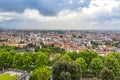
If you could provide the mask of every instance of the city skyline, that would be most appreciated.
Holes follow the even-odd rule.
[[[90,29],[99,30],[120,30],[120,1],[118,0],[14,0],[10,1],[6,0],[0,0],[0,28],[15,29],[33,29],[38,30],[36,29],[47,30],[92,30]]]

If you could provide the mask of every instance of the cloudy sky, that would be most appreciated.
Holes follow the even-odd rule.
[[[120,0],[0,0],[0,28],[17,29],[38,29],[57,30],[55,29],[61,30],[65,29],[70,30],[84,30],[88,29],[107,30],[112,30],[119,29],[120,31]]]

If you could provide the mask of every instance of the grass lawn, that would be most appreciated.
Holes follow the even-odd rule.
[[[4,74],[0,76],[0,80],[16,80],[17,75],[12,76],[11,77],[9,73],[5,74]]]

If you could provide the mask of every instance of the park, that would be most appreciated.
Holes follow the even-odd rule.
[[[120,80],[120,53],[113,53],[103,56],[99,56],[98,53],[94,52],[88,50],[80,52],[64,52],[58,49],[59,53],[56,52],[52,46],[44,47],[40,49],[37,50],[37,52],[25,52],[22,54],[18,54],[20,53],[16,52],[16,48],[10,46],[5,46],[0,48],[1,53],[0,54],[0,70],[2,73],[0,76],[0,80],[5,80],[3,79],[9,80],[9,79],[13,80],[24,80],[22,79],[23,77],[24,78],[32,71],[34,72],[29,75],[29,79],[27,80],[49,80],[52,76],[52,80],[85,80],[85,79],[89,80],[93,79],[100,80],[105,80],[103,79],[110,80]],[[11,70],[5,71],[10,68],[13,69],[17,69],[15,70]],[[23,76],[22,74],[25,72],[25,73]],[[22,77],[21,79],[21,75]],[[6,78],[10,78],[8,79]],[[52,52],[54,53],[51,53]],[[50,67],[52,68],[49,68]],[[20,70],[22,71],[19,71]]]

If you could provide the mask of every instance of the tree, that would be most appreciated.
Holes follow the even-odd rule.
[[[84,60],[85,58],[85,60],[87,64],[87,69],[89,67],[90,63],[93,58],[98,58],[98,53],[89,51],[90,50],[88,50],[78,53],[79,57],[82,57]]]
[[[13,61],[13,57],[11,53],[5,52],[1,52],[0,55],[0,67],[2,67],[6,68],[11,67],[12,61]]]
[[[12,67],[13,66],[15,68],[29,70],[31,67],[32,63],[32,59],[29,55],[23,54],[16,54],[13,59]]]
[[[65,50],[61,48],[55,47],[54,48],[54,44],[52,44],[48,46],[45,45],[44,44],[40,50],[41,52],[54,53],[62,53],[60,54],[65,53]]]
[[[14,46],[3,46],[0,48],[6,51],[9,51],[18,49],[18,47]]]
[[[40,46],[35,46],[35,52],[38,52],[40,50]]]
[[[97,74],[98,76],[101,71],[103,67],[103,63],[101,59],[99,58],[94,58],[91,62],[89,68],[89,69],[95,76],[96,78]]]
[[[66,60],[70,61],[73,60],[69,57],[71,56],[69,56],[65,54],[66,55],[64,55],[59,59],[62,60]]]
[[[101,73],[101,79],[104,80],[114,80],[115,78],[115,76],[112,70],[109,70],[109,69],[105,67],[105,69],[104,67]]]
[[[120,65],[120,53],[114,53],[110,54],[113,55],[118,61]]]
[[[12,54],[12,58],[16,53],[16,51],[15,50],[11,50],[9,53],[11,56]]]
[[[75,62],[71,61],[71,63],[70,61],[67,67],[67,71],[71,74],[71,80],[80,80],[82,77],[82,72],[79,64]]]
[[[118,74],[120,70],[120,66],[118,60],[117,59],[113,57],[108,55],[108,56],[105,57],[105,64],[104,62],[105,67],[106,67],[114,72],[115,76],[116,75]]]
[[[32,59],[31,56],[27,55],[24,54],[23,57],[23,69],[28,70],[32,69],[31,68],[32,63]]]
[[[36,61],[36,57],[37,58],[39,54],[30,52],[25,52],[24,55],[27,55],[31,57],[32,58],[32,62],[34,65]]]
[[[36,65],[37,67],[46,66],[50,63],[50,59],[49,58],[46,54],[42,53],[39,53],[38,57],[36,59]]]
[[[71,80],[71,74],[68,72],[61,72],[60,76],[59,77],[60,80]]]
[[[78,63],[79,63],[82,70],[82,72],[86,72],[87,70],[87,65],[84,59],[82,58],[78,58],[74,61]]]
[[[16,54],[13,58],[13,64],[12,65],[14,68],[23,69],[23,58],[24,60],[23,55],[19,54]]]
[[[81,72],[80,65],[79,64],[72,61],[68,62],[69,61],[60,61],[56,62],[53,66],[53,80],[62,80],[58,77],[61,76],[63,72],[68,72],[70,74],[69,77],[71,74],[71,80],[80,80],[81,76]],[[67,79],[69,78],[67,77],[66,77]],[[64,77],[65,77],[65,76],[64,75]]]
[[[49,80],[50,78],[51,73],[49,68],[45,67],[39,67],[37,68],[36,68],[30,77],[30,80]]]
[[[51,49],[47,48],[41,48],[40,51],[44,53],[46,52],[47,53],[51,53]]]
[[[79,56],[77,52],[66,52],[68,53],[64,53],[69,56],[71,56],[69,57],[73,60],[76,60]]]
[[[58,53],[56,54],[54,54],[53,57],[52,64],[53,64],[58,61],[61,57],[62,56]]]
[[[91,41],[92,46],[94,49],[98,47],[99,43],[97,42]]]

